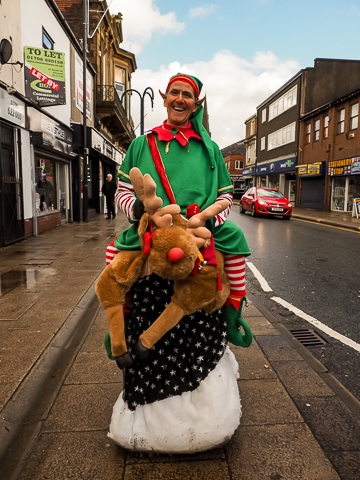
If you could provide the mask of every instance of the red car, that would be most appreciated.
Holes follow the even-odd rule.
[[[240,201],[240,213],[245,214],[247,210],[254,216],[260,215],[281,216],[285,219],[289,220],[291,218],[292,210],[292,206],[287,197],[274,188],[253,187],[248,189],[242,197]]]

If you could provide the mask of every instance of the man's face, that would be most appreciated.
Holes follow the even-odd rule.
[[[168,117],[167,122],[173,125],[182,126],[186,126],[192,113],[194,113],[197,109],[196,101],[194,92],[191,86],[184,82],[180,81],[176,81],[171,85],[167,94],[164,100],[164,105],[166,108]]]

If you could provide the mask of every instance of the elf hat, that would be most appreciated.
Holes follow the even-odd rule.
[[[201,89],[203,85],[201,81],[197,78],[193,76],[186,74],[181,73],[177,73],[177,74],[171,77],[169,81],[166,89],[166,93],[167,93],[172,83],[177,82],[175,81],[180,81],[184,82],[188,84],[193,88],[196,98],[200,96]]]

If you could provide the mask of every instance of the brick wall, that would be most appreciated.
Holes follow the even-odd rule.
[[[38,234],[40,235],[46,231],[50,230],[59,226],[61,226],[61,212],[55,212],[51,213],[37,217]],[[24,227],[25,233],[24,231],[25,238],[29,238],[29,237],[33,236],[33,219],[26,219],[24,223]]]

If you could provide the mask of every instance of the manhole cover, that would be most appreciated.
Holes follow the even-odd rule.
[[[318,348],[329,345],[327,341],[319,335],[316,331],[308,329],[298,329],[296,330],[290,330],[290,333],[303,345],[307,348]]]

